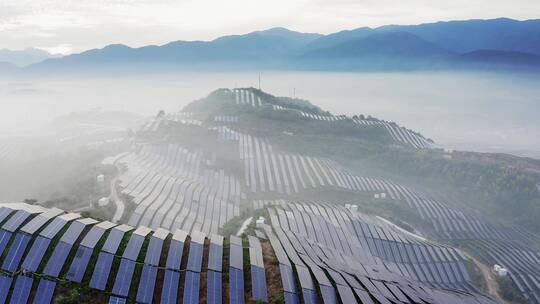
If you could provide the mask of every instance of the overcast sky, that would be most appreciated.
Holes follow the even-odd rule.
[[[387,24],[413,24],[443,20],[507,17],[518,19],[532,19],[540,17],[540,0],[411,0],[405,1],[391,0],[116,0],[0,0],[0,48],[17,49],[36,47],[56,53],[72,53],[100,47],[113,43],[122,43],[133,47],[151,44],[162,44],[176,40],[209,40],[225,34],[239,34],[279,26],[299,31],[326,33],[366,26],[374,27]]]

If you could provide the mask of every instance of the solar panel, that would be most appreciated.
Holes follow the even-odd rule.
[[[42,278],[39,283],[36,293],[34,297],[34,304],[50,304],[52,300],[56,286],[56,282],[43,279]]]
[[[50,239],[40,236],[38,236],[34,241],[31,248],[25,258],[22,264],[22,268],[33,272],[37,271],[51,241]]]
[[[80,245],[89,248],[94,249],[97,244],[105,232],[110,229],[114,227],[116,224],[106,221],[98,224],[92,227],[90,231],[89,231],[81,242]]]
[[[214,243],[210,243],[209,249],[208,264],[208,269],[220,272],[222,271],[223,246]]]
[[[282,281],[283,289],[285,292],[296,293],[296,287],[294,279],[293,272],[291,266],[280,264],[280,272]]]
[[[180,270],[181,262],[183,253],[184,243],[183,241],[176,240],[173,238],[170,243],[168,254],[167,256],[166,267],[168,269]]]
[[[17,269],[24,253],[31,239],[30,235],[22,233],[17,233],[8,253],[2,265],[2,269],[12,272],[15,272]]]
[[[196,272],[200,272],[201,270],[203,251],[203,245],[199,243],[195,243],[191,242],[190,244],[187,269]]]
[[[1,207],[0,210],[0,223],[4,221],[13,211],[12,209],[5,207]]]
[[[60,231],[68,222],[77,218],[76,216],[80,216],[81,215],[71,213],[73,214],[68,214],[58,217],[54,218],[40,233],[40,237],[41,236],[51,239],[55,237]]]
[[[109,253],[104,252],[100,252],[94,270],[90,283],[90,287],[96,289],[100,290],[104,290],[106,286],[111,267],[113,260],[113,255]]]
[[[134,270],[135,270],[135,262],[128,259],[122,258],[117,274],[114,284],[112,292],[117,295],[124,296],[128,296]]]
[[[44,270],[44,274],[55,277],[58,277],[69,254],[71,250],[72,246],[63,242],[59,242],[55,248]]]
[[[229,273],[230,296],[230,303],[236,303],[240,304],[244,303],[244,280],[243,271],[239,269],[234,268],[230,268]]]
[[[268,301],[265,269],[257,266],[252,266],[251,269],[252,294],[254,300],[260,300],[264,302]]]
[[[209,304],[222,304],[222,274],[223,273],[209,270],[207,274],[207,302]]]
[[[260,242],[258,239],[252,236],[248,236],[249,240],[250,247],[249,251],[250,255],[250,261],[251,265],[254,265],[259,267],[264,268],[264,264],[263,260],[262,249]]]
[[[75,243],[86,226],[85,224],[79,221],[74,221],[76,222],[73,222],[62,236],[60,240],[62,242],[67,244],[72,245]]]
[[[355,288],[354,291],[360,300],[362,304],[374,304],[374,303],[369,295],[366,291],[359,289]]]
[[[67,273],[66,278],[71,281],[79,283],[82,282],[87,267],[93,252],[93,250],[87,247],[83,246],[79,246],[71,265]]]
[[[0,303],[5,303],[9,293],[12,281],[12,279],[13,278],[2,275],[0,275]]]
[[[315,290],[315,287],[310,273],[308,268],[300,265],[296,265],[296,269],[301,288],[306,289]]]
[[[140,279],[139,286],[138,286],[136,299],[137,303],[151,304],[152,303],[155,285],[157,274],[157,267],[148,265],[144,265]]]
[[[11,239],[12,233],[8,231],[4,230],[0,230],[0,256],[5,249],[10,239]]]
[[[21,228],[21,232],[22,231],[29,234],[33,234],[38,230],[50,220],[55,217],[65,212],[61,210],[56,208],[52,208],[54,209],[50,209],[44,213],[38,215],[31,220],[25,225]]]
[[[29,277],[23,276],[18,276],[15,282],[15,284],[14,289],[13,289],[11,298],[10,303],[27,303],[28,301],[29,296],[32,289],[33,279]]]
[[[340,297],[341,299],[341,303],[349,303],[353,304],[357,303],[354,294],[351,289],[350,287],[342,285],[337,285],[337,289]]]
[[[338,303],[334,287],[321,285],[320,288],[322,297],[325,304],[336,304]]]
[[[200,273],[189,271],[187,271],[185,279],[183,299],[183,303],[190,304],[198,304],[199,302],[200,279]]]
[[[124,225],[120,225],[112,229],[103,247],[102,246],[102,251],[104,251],[112,254],[116,254],[116,252],[125,233],[133,229],[131,226]]]
[[[300,302],[298,295],[295,293],[286,292],[284,293],[285,303],[288,304],[299,304]]]
[[[116,296],[111,296],[108,303],[111,304],[125,304],[127,303],[125,298],[115,297]]]
[[[137,260],[140,250],[145,240],[145,238],[144,237],[137,234],[132,234],[132,235],[123,254],[123,258],[135,261]]]
[[[147,251],[146,250],[145,263],[148,264],[158,266],[160,260],[162,248],[163,247],[164,239],[157,237],[153,235],[150,240]]]
[[[303,299],[305,304],[319,304],[320,302],[319,297],[316,291],[317,290],[306,289],[302,289]]]
[[[243,268],[243,248],[240,246],[231,242],[230,249],[229,261],[231,267],[242,270]]]
[[[2,229],[11,232],[15,232],[19,227],[31,214],[23,210],[19,210],[11,217],[9,219],[3,226]]]
[[[180,278],[180,274],[177,272],[169,270],[166,270],[165,273],[163,286],[161,296],[161,304],[176,304],[177,300],[178,292],[178,287]]]

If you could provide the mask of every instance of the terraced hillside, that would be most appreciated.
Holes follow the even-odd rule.
[[[415,239],[355,211],[323,204],[301,203],[285,203],[268,208],[270,223],[259,225],[255,236],[225,238],[216,234],[207,235],[198,231],[188,232],[178,229],[173,232],[160,228],[153,230],[142,226],[138,227],[102,222],[59,210],[18,203],[0,206],[0,248],[2,252],[0,282],[0,303],[47,303],[64,301],[76,292],[78,302],[87,303],[253,303],[257,302],[290,303],[495,303],[491,298],[476,293],[469,285],[463,257],[459,251],[451,248]],[[470,291],[452,290],[459,285]],[[420,279],[418,273],[427,275]]]

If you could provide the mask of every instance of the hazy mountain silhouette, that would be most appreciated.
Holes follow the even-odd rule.
[[[540,68],[534,57],[540,54],[540,20],[519,21],[501,18],[502,19],[456,21],[404,26],[389,25],[373,29],[365,27],[326,35],[296,32],[283,28],[277,28],[240,35],[224,36],[211,41],[176,41],[164,45],[133,48],[123,45],[110,45],[103,48],[90,50],[82,53],[44,61],[30,66],[30,70],[35,70],[126,67],[144,67],[155,70],[164,69],[191,69],[195,68],[214,69],[289,69],[293,68],[343,70],[381,69],[388,70],[435,68],[470,67],[495,65],[500,66],[514,65],[525,68]]]

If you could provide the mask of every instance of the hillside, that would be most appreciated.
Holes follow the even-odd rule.
[[[42,303],[76,300],[81,303],[152,303],[157,300],[166,303],[258,303],[422,303],[499,303],[501,298],[519,303],[540,303],[538,266],[540,241],[535,234],[540,182],[536,161],[508,156],[444,150],[418,132],[361,112],[352,116],[334,115],[310,101],[276,96],[253,88],[219,89],[175,112],[159,112],[126,137],[113,151],[97,146],[95,150],[108,156],[98,165],[90,162],[87,174],[102,175],[100,182],[93,178],[87,188],[99,190],[106,199],[92,202],[83,213],[96,221],[49,207],[69,207],[64,200],[26,201],[31,204],[4,204],[0,210],[0,281],[0,299],[23,303],[38,299]],[[501,264],[509,272],[504,278],[485,270]]]

